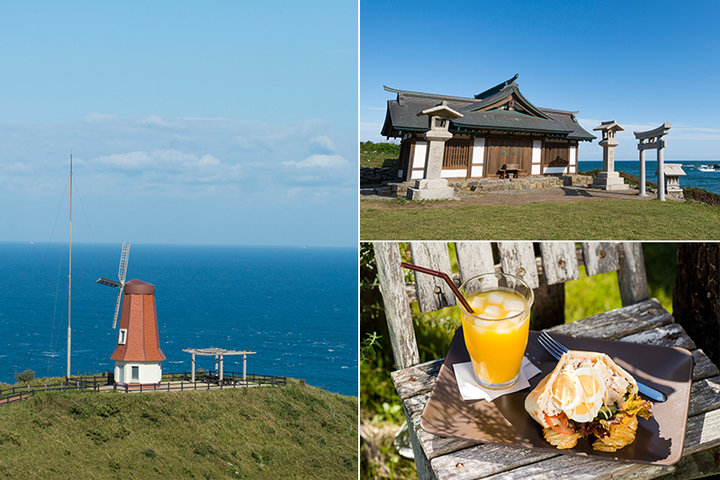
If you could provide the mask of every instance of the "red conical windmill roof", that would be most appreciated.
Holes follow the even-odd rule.
[[[155,289],[154,285],[138,280],[131,280],[125,283],[120,323],[119,328],[127,330],[125,345],[118,344],[110,359],[115,361],[136,362],[148,362],[165,360],[165,356],[159,347],[159,336],[154,293]]]

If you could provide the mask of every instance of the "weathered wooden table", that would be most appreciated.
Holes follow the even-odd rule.
[[[419,442],[428,458],[432,472],[438,479],[523,478],[556,479],[565,478],[577,479],[624,478],[642,479],[653,478],[667,474],[687,472],[693,478],[691,474],[701,468],[706,473],[720,473],[720,371],[660,304],[657,300],[651,299],[634,305],[610,311],[569,324],[558,325],[547,331],[571,335],[620,340],[630,342],[687,348],[693,353],[694,363],[686,436],[682,460],[674,466],[659,466],[612,461],[495,444],[484,444],[460,439],[439,437],[426,432],[419,425],[421,415],[443,362],[441,359],[393,372],[392,377],[407,412],[416,428]]]

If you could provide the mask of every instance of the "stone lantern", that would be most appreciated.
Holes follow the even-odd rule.
[[[627,190],[629,187],[614,169],[614,149],[620,143],[615,139],[616,132],[625,130],[613,120],[604,122],[592,130],[596,131],[600,131],[602,135],[602,139],[598,144],[603,147],[603,170],[595,178],[591,186],[594,188],[598,188],[606,190]]]
[[[425,166],[424,178],[416,181],[415,187],[408,188],[408,198],[417,200],[430,199],[450,199],[455,198],[454,189],[448,185],[447,179],[441,177],[445,142],[454,136],[449,130],[451,119],[462,117],[463,115],[448,106],[445,100],[437,106],[424,110],[416,115],[429,117],[430,128],[424,135],[428,142]]]

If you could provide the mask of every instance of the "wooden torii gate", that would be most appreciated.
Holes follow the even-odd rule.
[[[637,140],[638,138],[639,162],[639,196],[646,196],[645,149],[657,149],[657,198],[661,201],[665,201],[665,190],[664,167],[663,149],[666,145],[662,137],[668,133],[671,127],[671,122],[666,122],[659,127],[652,130],[641,132],[633,132]]]
[[[246,360],[248,354],[254,354],[257,352],[249,351],[238,351],[230,350],[214,347],[200,349],[194,348],[183,349],[183,351],[192,354],[192,360],[191,381],[195,383],[195,365],[196,355],[207,356],[215,356],[215,370],[218,371],[218,359],[219,361],[219,379],[222,384],[224,371],[224,362],[223,357],[226,355],[243,355],[243,380],[246,380]]]

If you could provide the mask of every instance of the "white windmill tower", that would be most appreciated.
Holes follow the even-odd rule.
[[[116,348],[110,359],[115,361],[114,376],[116,385],[129,387],[158,385],[162,378],[161,362],[166,358],[160,347],[155,298],[155,289],[154,285],[135,279],[125,282],[130,246],[129,242],[123,242],[117,281],[101,277],[96,281],[100,284],[113,287],[120,287],[113,320],[113,329],[117,328],[121,302],[123,302]]]
[[[114,287],[119,287],[119,291],[116,304],[112,327],[114,329],[116,328],[118,316],[120,311],[120,307],[124,290],[126,274],[129,257],[130,242],[123,242],[121,252],[120,262],[118,274],[118,281],[113,280],[101,277],[95,282],[104,285]]]

